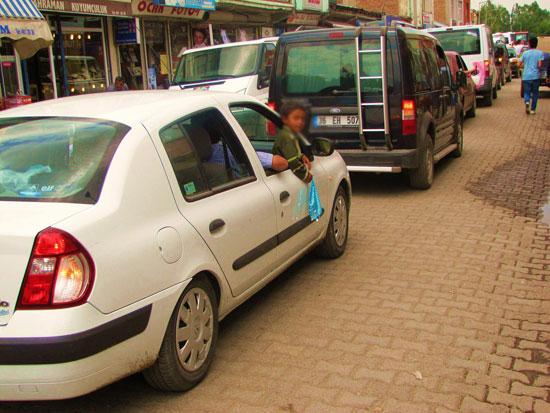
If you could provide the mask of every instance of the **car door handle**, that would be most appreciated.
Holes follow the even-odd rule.
[[[285,191],[284,191],[280,193],[280,201],[283,202],[287,200],[290,196],[289,192]]]
[[[225,224],[225,222],[221,219],[214,219],[209,225],[209,229],[210,233],[212,233],[223,227]]]

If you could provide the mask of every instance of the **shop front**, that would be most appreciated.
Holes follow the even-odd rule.
[[[208,11],[197,8],[189,8],[173,7],[154,3],[153,0],[132,0],[132,14],[139,18],[141,44],[139,48],[134,45],[129,48],[120,49],[121,61],[121,66],[126,67],[134,65],[132,70],[138,69],[134,58],[138,53],[138,48],[142,56],[140,73],[142,81],[141,88],[148,89],[159,89],[168,88],[176,70],[179,57],[186,49],[193,46],[193,28],[204,28],[204,22],[208,15]],[[197,7],[201,6],[197,1]]]
[[[55,97],[57,91],[58,96],[66,96],[104,92],[112,81],[112,65],[119,63],[110,54],[113,43],[108,34],[112,29],[112,16],[132,21],[130,4],[119,1],[35,0],[39,9],[44,13],[55,39],[52,54],[42,50],[26,63],[28,78],[26,87],[34,101],[47,100]],[[55,77],[48,70],[49,66],[55,67]]]
[[[21,68],[21,59],[26,59],[33,56],[38,50],[49,47],[53,40],[52,35],[44,18],[31,0],[12,0],[11,2],[0,2],[0,82],[1,96],[0,109],[20,101],[26,103],[27,99],[24,95],[24,74]]]

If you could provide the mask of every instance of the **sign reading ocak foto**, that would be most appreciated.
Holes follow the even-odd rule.
[[[174,7],[179,8],[188,8],[204,10],[212,11],[216,9],[215,6],[215,0],[153,0],[153,3],[157,5]]]
[[[205,15],[205,11],[197,9],[188,8],[172,7],[155,4],[154,5],[153,0],[132,0],[132,12],[134,16],[154,16],[177,17],[196,20],[202,20]]]

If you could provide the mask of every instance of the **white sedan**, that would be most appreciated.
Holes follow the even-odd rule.
[[[62,399],[85,394],[142,369],[148,382],[159,390],[186,391],[204,378],[214,355],[219,321],[307,252],[315,248],[322,257],[334,258],[343,254],[347,240],[351,188],[346,166],[327,140],[314,140],[312,170],[325,213],[315,222],[308,215],[308,187],[290,171],[274,172],[269,166],[269,153],[281,119],[257,100],[241,95],[195,92],[150,91],[109,93],[58,99],[0,113],[0,400]]]

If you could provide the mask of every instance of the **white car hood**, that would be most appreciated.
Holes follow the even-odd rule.
[[[181,87],[177,85],[170,86],[170,90],[181,90],[185,91],[202,90],[222,91],[226,92],[239,93],[245,94],[250,82],[254,75],[235,78],[223,79],[215,81],[211,81],[197,82],[189,84],[185,84]]]
[[[0,201],[0,331],[1,337],[1,326],[7,325],[14,311],[35,238],[38,232],[92,206],[91,205],[47,202],[12,202]]]

